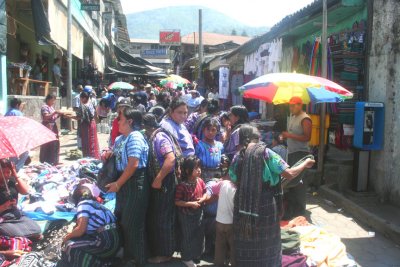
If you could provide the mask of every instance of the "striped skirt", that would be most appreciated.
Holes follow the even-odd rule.
[[[195,260],[200,258],[204,250],[204,231],[202,225],[202,221],[203,213],[202,209],[192,211],[191,213],[184,213],[180,211],[178,213],[178,220],[179,220],[181,255],[182,260],[185,261]]]
[[[176,248],[175,217],[176,219],[175,202],[175,173],[170,173],[164,178],[161,190],[151,189],[148,213],[148,227],[149,249],[152,257],[159,256],[164,256],[168,257],[172,256]]]
[[[39,158],[41,163],[48,163],[51,165],[58,165],[59,163],[60,142],[58,138],[58,128],[56,124],[54,123],[43,123],[43,125],[52,130],[56,135],[57,136],[57,140],[50,142],[45,144],[40,147],[40,154]]]
[[[62,251],[61,260],[57,263],[56,267],[97,267],[112,266],[112,260],[118,251],[120,243],[119,233],[117,229],[110,229],[102,232],[91,234],[85,234],[84,236],[68,241]]]
[[[255,267],[276,267],[281,266],[281,246],[280,225],[280,221],[278,213],[278,206],[272,189],[263,188],[260,198],[259,211],[259,215],[258,219],[252,222],[252,228],[255,232],[256,237],[249,240],[241,237],[238,233],[243,232],[238,225],[242,215],[239,213],[237,208],[234,209],[234,220],[233,224],[234,228],[234,239],[236,262],[236,267],[246,267],[250,266]],[[238,199],[236,193],[235,202],[235,208],[237,207]]]
[[[122,233],[125,260],[133,260],[138,264],[142,264],[146,263],[148,255],[147,255],[146,224],[146,217],[150,185],[146,178],[146,168],[141,169],[137,169],[134,174],[121,188],[116,197],[116,203],[115,214],[121,227]]]
[[[85,122],[81,122],[79,131],[80,133],[83,157],[89,157],[97,159],[100,159],[100,153],[98,140],[96,123],[94,119],[89,123]]]

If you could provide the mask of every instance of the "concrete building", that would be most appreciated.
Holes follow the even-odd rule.
[[[135,57],[140,57],[146,60],[151,63],[155,66],[163,69],[167,72],[172,68],[171,63],[171,52],[170,47],[161,45],[159,44],[159,40],[143,39],[130,39],[130,46],[129,53]]]
[[[370,17],[371,24],[369,32],[371,39],[371,44],[369,48],[368,77],[369,84],[368,89],[369,101],[383,102],[385,105],[385,114],[384,149],[381,151],[372,152],[371,156],[370,175],[370,182],[377,193],[381,196],[382,200],[387,200],[400,206],[400,139],[399,135],[400,131],[400,14],[400,1],[396,0],[373,0],[369,1]]]
[[[5,52],[4,61],[0,66],[3,74],[0,80],[2,82],[0,104],[0,113],[4,113],[7,108],[6,99],[17,95],[26,94],[23,98],[27,103],[25,115],[36,118],[44,95],[48,92],[59,92],[61,96],[65,96],[66,92],[65,88],[68,62],[67,55],[67,6],[68,0],[4,0],[4,9],[7,13],[7,48]],[[82,9],[82,0],[71,0],[72,18],[72,72],[73,86],[79,83],[84,84],[90,83],[96,88],[101,88],[107,65],[107,60],[112,61],[113,44],[117,44],[125,48],[130,44],[126,24],[126,20],[119,0],[99,0],[99,10],[87,11]],[[56,58],[61,60],[60,64],[63,84],[59,84],[56,88],[52,88],[54,84],[52,69]],[[39,57],[42,63],[38,74],[36,63]],[[4,62],[7,57],[7,66]]]

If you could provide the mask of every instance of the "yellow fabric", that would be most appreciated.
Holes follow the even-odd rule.
[[[300,234],[300,238],[301,244],[300,248],[302,253],[308,257],[312,262],[316,263],[318,267],[328,267],[345,266],[353,262],[347,257],[346,248],[338,236],[329,233],[325,230],[315,226],[311,225],[309,226],[297,226],[292,229]]]
[[[309,94],[306,88],[317,87],[318,85],[312,83],[290,82],[276,82],[273,84],[277,84],[278,89],[274,98],[273,101],[274,104],[281,104],[288,103],[292,97],[297,96],[302,98],[304,104],[309,104],[310,102]]]

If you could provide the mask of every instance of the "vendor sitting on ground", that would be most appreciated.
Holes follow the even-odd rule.
[[[19,211],[17,207],[18,199],[18,194],[24,195],[28,194],[28,185],[21,179],[17,175],[14,164],[7,160],[0,160],[0,236],[13,237],[25,237],[35,241],[41,237],[41,230],[38,224],[29,218],[23,215],[21,211]]]
[[[120,241],[118,231],[116,225],[116,219],[113,213],[95,200],[89,188],[80,184],[73,192],[72,199],[77,208],[77,220],[76,225],[72,232],[66,235],[63,240],[63,246],[61,260],[57,263],[57,267],[81,267],[108,266],[110,265],[120,246]]]

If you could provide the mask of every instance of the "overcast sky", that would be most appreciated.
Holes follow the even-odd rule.
[[[121,0],[125,15],[126,14],[168,6],[191,5],[199,5],[214,9],[226,14],[250,26],[272,26],[278,22],[287,15],[291,14],[314,1],[315,0],[246,0],[242,1],[232,0]]]

